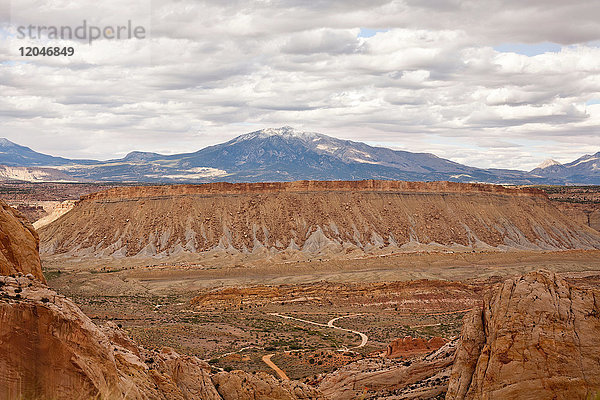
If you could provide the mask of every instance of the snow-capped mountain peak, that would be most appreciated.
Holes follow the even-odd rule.
[[[243,141],[255,139],[265,139],[276,136],[286,139],[317,140],[324,136],[324,135],[318,133],[301,131],[289,126],[285,126],[278,128],[267,128],[257,131],[242,135],[233,140],[237,143]]]
[[[591,162],[600,160],[600,152],[597,153],[592,155],[587,154],[576,160],[568,165],[569,167],[573,167],[577,166],[581,164],[591,163]]]
[[[558,166],[562,165],[561,163],[555,160],[551,159],[547,159],[536,167],[536,169],[544,169],[553,166]]]

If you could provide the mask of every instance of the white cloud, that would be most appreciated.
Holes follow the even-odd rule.
[[[28,58],[17,56],[18,47],[43,43],[7,36],[0,47],[0,104],[1,116],[0,136],[57,155],[102,158],[112,158],[134,150],[177,152],[195,150],[261,127],[289,125],[349,139],[380,143],[411,151],[428,151],[460,162],[483,167],[532,168],[548,156],[565,162],[599,148],[600,106],[585,104],[600,93],[600,48],[590,42],[600,40],[600,5],[596,2],[522,1],[319,1],[315,2],[285,1],[147,1],[125,8],[117,1],[13,1],[11,7],[2,2],[0,20],[5,30],[14,33],[18,24],[80,24],[84,18],[94,24],[115,25],[131,20],[146,27],[151,36],[144,40],[98,41],[91,45],[68,41],[43,42],[54,45],[71,45],[77,49],[74,58]],[[509,43],[551,43],[563,44],[561,51],[533,56],[494,51],[494,46]],[[384,30],[371,37],[359,37],[360,28]]]

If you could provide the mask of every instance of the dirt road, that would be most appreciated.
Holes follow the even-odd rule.
[[[347,332],[350,332],[360,336],[361,338],[361,343],[354,347],[349,348],[354,349],[363,347],[367,344],[368,340],[368,336],[364,333],[352,330],[339,327],[334,325],[334,322],[340,319],[345,318],[358,316],[362,314],[347,315],[334,318],[329,320],[327,324],[324,324],[308,320],[298,318],[277,313],[270,313],[270,315],[276,316],[282,318],[289,319],[322,327],[327,328],[335,329]],[[285,380],[289,380],[288,375],[275,364],[271,361],[271,357],[275,354],[270,354],[262,357],[262,361],[264,362],[275,371],[280,378]]]
[[[339,330],[353,333],[361,337],[361,343],[357,346],[350,348],[353,349],[364,347],[368,341],[368,336],[364,333],[352,330],[339,327],[334,325],[334,321],[344,318],[352,317],[362,315],[360,314],[355,314],[342,316],[331,319],[327,324],[324,324],[312,321],[302,319],[277,313],[272,313],[269,315],[277,316],[282,318],[294,320],[322,327],[325,327]]]
[[[364,347],[367,344],[368,340],[368,336],[365,334],[361,332],[356,331],[335,326],[334,322],[340,319],[345,318],[357,316],[362,315],[360,314],[353,314],[355,315],[350,315],[337,317],[330,320],[327,324],[328,327],[344,331],[353,333],[359,335],[361,338],[361,343],[357,346],[350,348],[352,349]]]
[[[275,355],[274,354],[270,354],[262,357],[262,361],[265,363],[276,372],[279,377],[284,380],[289,380],[289,378],[283,370],[282,370],[275,364],[271,361],[271,357]]]

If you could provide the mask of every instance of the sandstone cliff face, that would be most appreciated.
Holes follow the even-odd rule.
[[[0,303],[0,355],[0,399],[31,398],[68,399],[113,398],[147,399],[152,398],[185,398],[174,380],[157,370],[151,370],[140,358],[136,347],[126,341],[115,343],[69,300],[57,294],[42,284],[21,276],[16,278],[0,277],[2,296]],[[166,397],[165,392],[174,395]]]
[[[430,248],[447,248],[459,250],[478,248],[555,249],[600,248],[600,233],[572,221],[552,206],[543,193],[533,190],[519,190],[490,185],[476,185],[441,182],[428,183],[383,181],[343,182],[318,182],[304,181],[288,183],[220,184],[126,188],[117,188],[86,196],[73,210],[40,230],[42,253],[102,256],[165,256],[186,252],[217,250],[248,252],[265,251],[302,251],[308,253],[342,253],[355,249],[370,251],[385,247],[402,250]]]
[[[317,399],[321,396],[318,391],[298,382],[281,382],[268,375],[252,375],[242,371],[224,372],[213,375],[209,365],[195,357],[183,356],[168,348],[155,352],[139,348],[114,324],[99,328],[70,300],[56,293],[38,281],[21,275],[16,277],[0,276],[0,368],[0,400],[22,398],[67,400],[100,398],[105,399],[195,399],[218,400],[249,399]]]
[[[0,200],[0,275],[9,275],[18,273],[31,274],[37,279],[46,282],[42,272],[40,260],[38,252],[39,240],[38,235],[26,218],[12,208],[7,205],[4,201]]]
[[[519,278],[507,280],[498,291],[486,298],[483,311],[474,312],[466,318],[452,372],[446,399],[576,399],[595,398],[600,392],[600,308],[600,290],[576,288],[551,272],[541,271],[531,273]]]

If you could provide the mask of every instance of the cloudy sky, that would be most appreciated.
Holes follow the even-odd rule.
[[[193,151],[260,128],[286,126],[404,150],[426,152],[473,166],[530,169],[548,157],[565,162],[600,150],[600,1],[559,0],[402,0],[227,1],[223,0],[134,1],[125,8],[122,1],[56,0],[0,0],[0,136],[43,152],[56,155],[102,159],[115,158],[135,149],[168,153]],[[87,24],[103,27],[131,24],[145,28],[145,39],[81,41],[19,38],[19,26],[80,26],[85,19]],[[74,57],[20,57],[20,46],[74,46]]]

